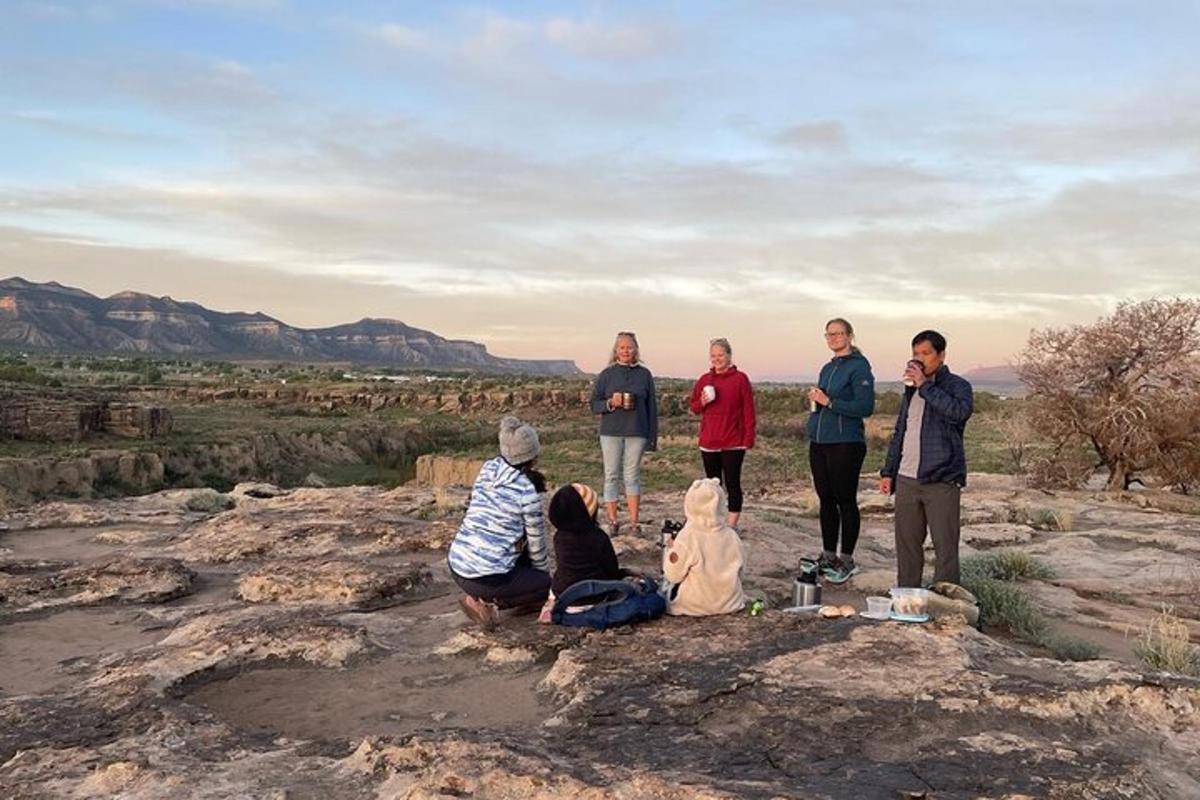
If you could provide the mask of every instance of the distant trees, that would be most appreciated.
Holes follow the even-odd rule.
[[[1112,314],[1092,324],[1032,332],[1016,370],[1029,389],[1029,424],[1053,446],[1038,471],[1045,477],[1056,477],[1067,483],[1078,482],[1099,467],[1108,470],[1108,489],[1127,489],[1132,482],[1157,477],[1159,481],[1191,492],[1200,487],[1200,300],[1175,298],[1122,303]],[[1081,464],[1079,455],[1090,451],[1096,459]]]

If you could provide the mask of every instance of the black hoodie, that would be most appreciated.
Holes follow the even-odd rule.
[[[609,538],[589,514],[581,496],[571,485],[565,485],[556,491],[549,504],[549,520],[556,530],[554,538],[555,570],[552,580],[552,589],[556,595],[560,595],[573,584],[583,580],[616,580],[622,577],[617,558]]]

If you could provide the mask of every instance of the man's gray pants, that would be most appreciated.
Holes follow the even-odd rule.
[[[912,478],[897,476],[895,496],[895,542],[897,557],[897,586],[902,587],[920,587],[922,583],[924,560],[923,549],[927,531],[933,542],[936,556],[936,563],[933,582],[947,581],[960,584],[959,548],[960,534],[960,488],[956,483],[940,482],[923,484]]]

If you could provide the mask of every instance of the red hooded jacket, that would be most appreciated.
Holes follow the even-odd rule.
[[[693,389],[689,404],[692,413],[701,415],[699,445],[701,449],[715,451],[742,448],[750,449],[754,446],[756,433],[756,417],[753,394],[749,379],[734,366],[730,366],[723,374],[712,370],[700,376]],[[705,406],[701,400],[704,387],[712,384],[716,392],[716,398]]]

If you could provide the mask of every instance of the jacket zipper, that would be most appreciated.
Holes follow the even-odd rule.
[[[828,393],[833,384],[833,380],[840,365],[840,361],[835,360],[833,368],[829,377],[824,390],[831,400],[834,398]],[[818,411],[818,417],[817,442],[820,443],[820,434],[821,428],[825,414],[823,412],[829,408],[826,406]]]

